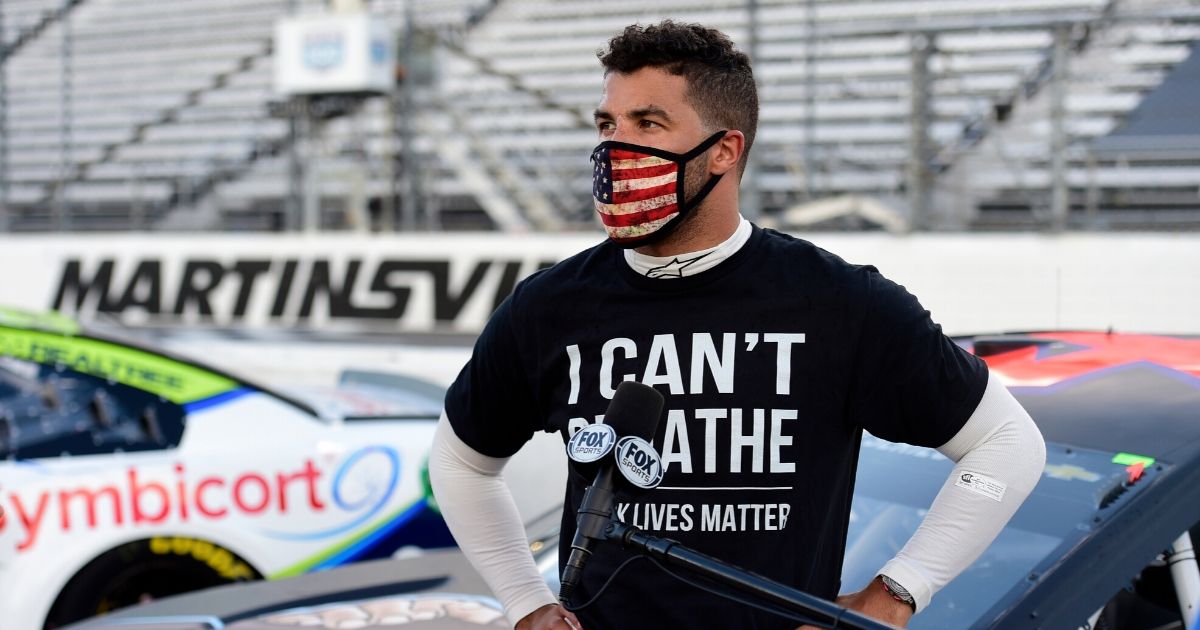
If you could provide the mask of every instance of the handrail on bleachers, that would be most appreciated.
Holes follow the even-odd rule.
[[[993,180],[980,177],[981,195],[1004,196],[1014,170],[1036,198],[1047,173],[1043,133],[1012,137],[1014,124],[1045,125],[1037,106],[1051,78],[1051,29],[1075,23],[1072,64],[1090,55],[1112,63],[1103,85],[1074,84],[1066,106],[1073,140],[1067,166],[1073,181],[1080,181],[1084,158],[1079,148],[1112,129],[1178,59],[1182,45],[1200,40],[1200,5],[1169,6],[1161,0],[1087,0],[1011,1],[939,0],[935,2],[832,0],[818,1],[812,34],[806,6],[789,0],[759,0],[757,76],[762,84],[758,181],[772,213],[811,194],[859,193],[902,198],[911,132],[909,37],[932,34],[940,44],[930,57],[929,112],[935,171],[947,171],[1003,144],[1007,155],[992,158]],[[280,158],[292,141],[280,120],[269,118],[271,52],[262,44],[283,4],[272,0],[125,0],[93,4],[71,23],[75,37],[69,140],[55,133],[64,113],[55,103],[62,85],[51,42],[3,50],[19,86],[9,91],[11,195],[23,209],[45,205],[64,182],[62,199],[116,202],[141,190],[127,182],[145,180],[147,194],[128,203],[150,203],[160,215],[208,202],[237,209],[276,203],[285,187]],[[600,7],[587,0],[415,0],[415,30],[435,35],[440,79],[417,98],[424,120],[413,143],[432,179],[427,188],[488,213],[462,165],[483,173],[532,220],[531,198],[553,199],[568,226],[588,220],[585,153],[595,139],[587,113],[596,99],[600,70],[592,53],[613,30],[635,21],[657,20],[665,14],[718,26],[740,42],[752,26],[741,0],[668,1],[652,6],[638,0],[617,0]],[[389,189],[396,132],[379,107],[357,108],[326,128],[332,164],[364,169],[371,196]],[[382,1],[368,3],[396,25],[404,20],[404,5]],[[438,153],[438,137],[464,141],[468,159]],[[1137,179],[1098,169],[1100,184],[1117,187]],[[1178,178],[1161,174],[1144,180],[1166,185]],[[1122,53],[1110,36],[1134,46]],[[351,159],[336,156],[344,149],[356,151]],[[326,196],[341,194],[333,181]],[[533,187],[520,191],[504,181]]]
[[[31,42],[35,40],[52,25],[61,21],[77,7],[85,2],[85,0],[64,0],[64,3],[55,9],[45,12],[41,20],[32,27],[26,29],[11,43],[6,43],[0,38],[0,68],[4,65],[10,58]]]

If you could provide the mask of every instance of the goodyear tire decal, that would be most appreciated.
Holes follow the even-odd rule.
[[[252,568],[230,551],[219,545],[204,540],[177,536],[175,537],[155,537],[150,540],[149,549],[154,555],[167,556],[171,555],[189,557],[208,566],[223,578],[231,581],[255,579],[256,575]]]

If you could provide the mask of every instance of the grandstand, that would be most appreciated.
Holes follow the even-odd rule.
[[[314,123],[293,125],[287,114],[297,109],[272,93],[273,25],[284,14],[321,8],[318,0],[5,0],[0,7],[4,48],[0,167],[0,230],[230,229],[298,228],[296,170],[312,167],[312,193],[320,202],[319,227],[334,229],[435,229],[568,230],[592,226],[588,152],[597,140],[589,118],[598,97],[600,70],[594,51],[625,24],[670,18],[718,26],[754,56],[764,102],[754,164],[746,186],[747,212],[766,223],[789,227],[963,229],[1200,227],[1200,150],[1193,144],[1134,134],[1146,95],[1196,76],[1185,71],[1200,39],[1200,3],[1190,0],[807,0],[661,0],[652,6],[632,0],[378,0],[364,4],[406,35],[405,78],[392,98],[307,102]],[[831,199],[845,211],[825,212]]]

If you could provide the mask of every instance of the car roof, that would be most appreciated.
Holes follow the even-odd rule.
[[[1029,412],[1048,441],[1119,453],[1123,452],[1171,460],[1200,446],[1200,337],[1081,331],[1057,331],[969,337],[958,341],[983,359]]]
[[[309,404],[224,370],[147,345],[138,340],[83,325],[59,313],[39,313],[0,306],[0,333],[6,328],[13,332],[15,337],[26,337],[30,340],[62,339],[68,347],[66,355],[79,359],[71,364],[71,368],[103,378],[109,378],[180,403],[185,403],[234,389],[247,389],[266,393],[314,417],[319,415]],[[183,383],[184,390],[175,391],[162,384],[168,379],[138,377],[142,370],[105,370],[103,366],[111,364],[123,365],[132,356],[136,356],[143,367],[156,366],[172,372],[176,384]],[[10,355],[19,358],[24,358],[18,348],[22,344],[0,345],[0,356]]]
[[[0,326],[22,330],[48,332],[70,335],[79,334],[82,328],[78,322],[67,316],[56,312],[38,313],[4,306],[0,306]]]

